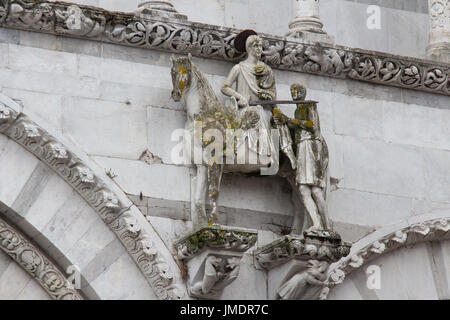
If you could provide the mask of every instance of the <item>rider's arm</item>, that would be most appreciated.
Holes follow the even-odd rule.
[[[223,85],[221,91],[224,95],[231,97],[235,97],[238,102],[241,105],[244,101],[245,103],[246,98],[244,97],[231,87],[236,81],[240,71],[239,70],[239,66],[237,65],[233,67]]]

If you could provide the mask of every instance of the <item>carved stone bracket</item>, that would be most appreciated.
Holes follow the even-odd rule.
[[[305,234],[304,238],[285,236],[259,249],[254,253],[255,261],[259,266],[268,271],[268,287],[269,299],[304,300],[325,299],[329,290],[327,280],[327,272],[330,264],[349,254],[350,250],[351,244],[342,242],[340,237],[337,233],[324,231],[311,234]]]
[[[178,258],[182,261],[187,270],[188,279],[187,286],[189,294],[193,297],[203,299],[218,299],[222,293],[223,289],[236,279],[239,273],[239,267],[243,254],[255,244],[257,240],[257,232],[226,227],[216,226],[204,227],[187,235],[175,243],[178,254]]]
[[[237,62],[243,57],[234,48],[234,39],[240,30],[160,17],[154,19],[140,18],[133,14],[110,12],[103,9],[60,2],[47,2],[40,0],[29,2],[21,0],[0,0],[0,26],[4,27],[49,33],[142,48],[161,50],[181,54],[191,53],[201,57]],[[303,43],[281,37],[261,34],[264,41],[263,61],[275,68],[345,79],[352,79],[372,83],[441,94],[450,96],[450,64],[397,56],[383,53],[332,45],[323,46]]]
[[[63,143],[51,135],[21,112],[19,105],[14,108],[9,106],[16,103],[0,94],[0,134],[4,134],[22,146],[46,164],[78,192],[85,200],[100,216],[122,242],[129,253],[145,276],[158,298],[163,299],[181,299],[185,292],[174,283],[174,276],[167,260],[167,255],[163,255],[155,242],[161,240],[148,232],[144,226],[146,220],[137,208],[126,202],[126,198],[119,195],[107,185],[103,178],[90,169],[89,165],[66,147]]]
[[[84,300],[83,296],[77,291],[64,275],[51,261],[46,255],[28,240],[16,229],[4,220],[0,218],[0,248],[25,270],[29,274],[30,274],[51,297],[56,300]]]

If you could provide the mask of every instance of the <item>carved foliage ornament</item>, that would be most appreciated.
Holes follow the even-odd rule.
[[[315,241],[308,238],[301,238],[286,236],[255,252],[255,257],[261,267],[268,270],[273,268],[291,259],[299,258],[309,260],[314,259],[324,261],[328,261],[329,263],[338,261],[340,258],[349,254],[351,245],[347,243],[339,244],[323,241]]]
[[[41,286],[53,299],[60,300],[84,300],[83,296],[74,289],[72,284],[68,280],[48,258],[37,248],[32,244],[22,235],[4,220],[0,218],[0,249],[6,253],[37,281]]]
[[[131,14],[109,12],[100,8],[72,5],[67,3],[38,1],[28,2],[21,0],[0,0],[0,26],[64,35],[151,49],[155,49],[182,54],[191,53],[198,56],[230,61],[240,61],[244,55],[234,49],[234,40],[239,30],[167,19],[157,20],[141,19]],[[308,45],[274,36],[262,36],[264,42],[263,61],[275,68],[293,71],[310,73],[346,79],[346,78],[379,84],[450,95],[450,66],[446,64],[439,65],[428,61],[385,54],[337,46],[331,47]],[[436,1],[432,9],[436,17],[440,20],[440,1]]]
[[[444,239],[450,237],[450,219],[437,219],[415,224],[409,226],[388,234],[372,242],[349,256],[342,259],[337,263],[331,266],[328,275],[328,280],[330,285],[336,285],[341,283],[345,280],[345,275],[361,267],[367,262],[374,259],[378,256],[387,252],[406,245],[423,241],[430,241],[436,239]]]
[[[179,289],[173,282],[173,274],[168,264],[163,258],[129,208],[120,202],[118,197],[95,173],[90,170],[86,164],[56,139],[21,113],[18,113],[0,102],[0,132],[20,144],[44,162],[57,173],[81,195],[111,228],[124,245],[146,277],[159,299],[181,299],[185,292]]]
[[[204,227],[197,231],[195,231],[179,240],[175,244],[178,254],[179,259],[189,259],[198,254],[203,250],[208,248],[215,249],[226,249],[231,251],[244,252],[251,248],[257,241],[257,231],[247,231],[217,227]]]

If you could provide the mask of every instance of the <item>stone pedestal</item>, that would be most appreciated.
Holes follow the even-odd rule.
[[[289,31],[285,36],[289,38],[301,39],[302,41],[311,43],[320,42],[328,44],[334,44],[334,38],[326,33],[323,29],[323,24],[320,20],[320,15],[319,0],[293,0],[293,19],[289,24]]]
[[[350,250],[351,244],[342,242],[339,234],[332,232],[325,231],[313,233],[305,233],[303,237],[285,236],[262,248],[255,252],[255,263],[260,267],[268,271],[268,299],[301,300],[308,300],[325,299],[328,293],[327,272],[330,264],[349,254]]]
[[[429,59],[450,63],[450,1],[446,0],[428,0],[429,6],[430,27],[429,36],[429,43],[426,54]]]
[[[138,9],[134,14],[144,19],[159,18],[165,18],[181,20],[187,20],[187,16],[177,12],[173,5],[170,1],[149,1],[143,0],[138,4]]]
[[[216,299],[220,298],[224,288],[234,281],[238,277],[240,264],[243,254],[255,244],[257,240],[257,232],[252,230],[239,229],[216,225],[209,227],[204,227],[192,232],[174,243],[178,253],[178,258],[181,262],[187,274],[187,289],[191,297],[202,299]]]

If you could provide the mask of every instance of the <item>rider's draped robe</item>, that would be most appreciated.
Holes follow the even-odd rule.
[[[272,69],[264,63],[259,61],[255,67],[244,61],[233,67],[230,73],[229,79],[236,79],[236,91],[247,99],[249,103],[255,102],[261,100],[272,100],[276,98],[276,91],[274,78]],[[256,113],[260,120],[250,129],[259,129],[259,140],[258,136],[250,133],[248,137],[249,148],[259,154],[268,156],[272,155],[276,155],[278,151],[274,145],[271,136],[271,128],[272,106],[264,108],[262,105],[242,107],[240,110],[241,120],[248,116],[250,118],[252,113]],[[225,85],[231,86],[231,83],[225,83]],[[259,151],[258,148],[258,140],[259,142]]]

